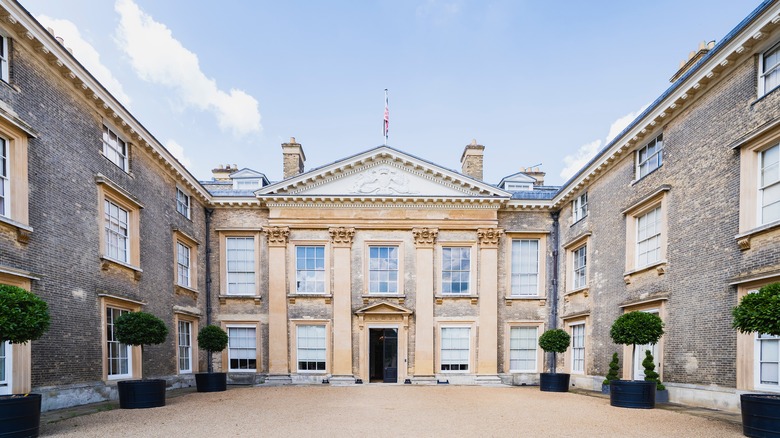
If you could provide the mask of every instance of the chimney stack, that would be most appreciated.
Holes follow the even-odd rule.
[[[294,137],[291,137],[289,143],[282,143],[283,157],[283,178],[286,179],[300,174],[304,172],[305,155],[302,148],[301,144],[297,143]]]
[[[691,51],[688,56],[688,59],[681,61],[677,72],[670,78],[671,84],[675,82],[687,72],[715,46],[715,40],[708,42],[702,41],[699,45],[696,51]]]
[[[521,168],[521,172],[522,172],[536,180],[534,186],[544,186],[544,177],[546,173],[541,171],[539,167],[528,167],[526,168]]]
[[[232,167],[229,163],[224,166],[218,164],[217,168],[212,169],[213,180],[218,181],[230,181],[229,175],[237,171],[238,170],[237,165],[233,164]]]
[[[464,151],[461,158],[462,169],[461,173],[475,179],[479,180],[483,180],[483,159],[485,146],[479,145],[474,138],[471,143],[465,147]]]

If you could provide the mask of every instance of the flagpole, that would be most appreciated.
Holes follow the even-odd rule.
[[[383,125],[384,144],[386,147],[388,143],[389,131],[389,110],[388,93],[388,89],[384,89],[385,97],[385,105]]]

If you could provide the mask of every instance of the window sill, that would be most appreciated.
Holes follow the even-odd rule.
[[[546,303],[546,296],[536,295],[538,296],[505,296],[504,298],[506,306],[512,306],[513,302],[517,301],[520,302],[525,301],[529,302],[534,301],[538,302],[538,306],[544,306]]]
[[[0,225],[7,227],[16,232],[16,238],[19,243],[28,243],[30,234],[33,232],[33,228],[11,219],[4,216],[0,216]]]
[[[658,275],[665,275],[667,268],[667,260],[662,260],[645,266],[635,269],[628,271],[623,274],[624,278],[625,284],[631,284],[631,276],[637,275],[637,274],[655,269]]]
[[[118,268],[132,272],[135,280],[140,280],[142,276],[143,270],[139,267],[123,262],[116,260],[103,256],[100,257],[101,263],[101,270],[106,271],[112,266],[118,267]]]
[[[755,228],[744,233],[739,234],[735,236],[735,240],[736,240],[740,250],[744,251],[750,249],[751,245],[751,239],[756,236],[778,229],[780,229],[780,220],[768,223]]]
[[[580,288],[567,291],[564,294],[564,298],[567,299],[572,296],[580,293],[584,294],[582,295],[587,298],[589,295],[589,288],[590,287],[586,286],[584,287],[580,287]]]
[[[326,304],[330,304],[332,300],[333,294],[315,293],[296,293],[294,294],[288,294],[288,300],[290,304],[295,304],[296,299],[324,299]]]
[[[436,304],[442,304],[444,300],[458,300],[467,299],[471,301],[471,304],[477,304],[478,300],[478,296],[476,295],[464,294],[460,295],[456,294],[435,294],[435,300]]]
[[[659,166],[640,178],[631,181],[630,185],[633,186],[642,181],[663,167],[663,164],[659,165]],[[634,168],[634,170],[637,171],[637,168],[635,163]]]
[[[397,300],[397,304],[404,304],[406,298],[406,294],[390,294],[368,293],[361,296],[364,304],[369,304],[369,299],[392,299]]]
[[[195,300],[197,300],[199,293],[197,290],[187,286],[179,285],[181,284],[175,284],[175,292],[177,295],[188,296]]]
[[[763,92],[765,93],[757,98],[757,99],[750,103],[751,107],[757,104],[778,90],[780,90],[780,85],[773,88],[767,92]]]
[[[581,218],[574,221],[570,226],[571,227],[572,227],[578,224],[582,223],[587,219],[588,215],[587,214]]]
[[[228,300],[237,300],[235,301],[244,300],[254,300],[255,304],[259,305],[262,299],[261,295],[224,295],[220,294],[218,297],[220,304],[226,304]],[[237,371],[230,371],[233,372],[239,372]]]

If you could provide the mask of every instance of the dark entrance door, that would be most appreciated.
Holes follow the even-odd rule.
[[[369,377],[371,382],[397,383],[398,334],[398,329],[384,328],[379,329],[371,328],[369,332]]]

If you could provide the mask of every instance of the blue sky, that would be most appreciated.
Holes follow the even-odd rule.
[[[541,163],[548,184],[560,184],[582,163],[666,89],[680,62],[702,41],[720,40],[759,4],[759,0],[550,1],[384,0],[310,2],[306,1],[90,0],[22,0],[23,6],[64,40],[65,46],[163,143],[200,179],[211,179],[210,168],[227,163],[262,171],[272,180],[281,180],[281,144],[293,136],[304,146],[307,170],[381,145],[385,87],[390,94],[390,146],[459,171],[461,153],[472,137],[485,146],[485,181],[495,183],[523,167]]]

